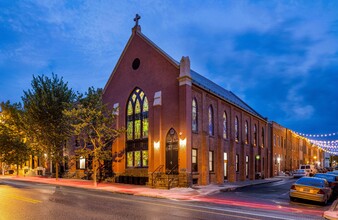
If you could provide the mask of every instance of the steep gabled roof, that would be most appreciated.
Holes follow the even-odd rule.
[[[154,43],[151,40],[141,33],[140,28],[141,27],[134,27],[132,30],[132,34],[127,43],[122,53],[109,78],[104,88],[103,92],[104,94],[107,88],[107,87],[112,79],[115,72],[117,68],[129,46],[132,40],[136,35],[140,37],[147,43],[157,51],[166,59],[171,63],[177,68],[179,68],[179,62],[178,62],[175,60],[165,52]]]
[[[234,105],[264,120],[267,120],[257,112],[242,100],[233,93],[225,89],[208,79],[204,77],[195,71],[191,70],[192,83],[197,86],[205,90]],[[140,37],[157,51],[172,64],[177,68],[179,68],[180,63],[175,60],[148,38],[140,32],[140,28],[134,27],[132,33],[132,34],[119,59],[106,85],[105,84],[104,93],[111,80],[116,70],[116,69],[135,35],[137,35]]]

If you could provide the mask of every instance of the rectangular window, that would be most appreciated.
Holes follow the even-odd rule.
[[[236,154],[236,172],[239,172],[239,154]]]
[[[197,149],[192,149],[192,170],[193,172],[197,172],[198,170],[198,156],[197,151],[198,153]]]
[[[245,166],[246,170],[246,176],[248,179],[249,173],[248,171],[250,170],[248,170],[249,164],[249,157],[250,156],[246,155],[246,168]]]
[[[273,138],[273,145],[276,146],[276,135],[274,133]]]
[[[85,169],[86,168],[85,163],[86,165],[86,159],[82,157],[80,157],[79,162],[79,169]]]
[[[142,134],[143,138],[147,138],[148,136],[148,118],[144,118],[143,121],[143,136]]]
[[[142,151],[142,165],[143,167],[147,167],[148,165],[148,151]]]
[[[213,151],[209,151],[209,171],[212,172],[214,171],[214,162],[213,158],[214,156],[214,152]]]
[[[227,154],[228,153],[224,152],[224,177],[226,180],[227,176]]]
[[[134,139],[140,139],[141,137],[141,120],[135,120],[135,131],[134,135],[135,135]]]
[[[135,151],[134,154],[134,166],[137,167],[141,167],[141,151]]]
[[[133,152],[127,152],[127,167],[133,167]]]
[[[278,144],[280,148],[281,146],[281,137],[278,136]]]
[[[133,122],[131,121],[129,121],[127,125],[127,140],[132,140],[133,138]]]

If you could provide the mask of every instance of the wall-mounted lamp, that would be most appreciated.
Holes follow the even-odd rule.
[[[259,160],[260,159],[260,155],[256,155],[256,160]]]
[[[279,156],[277,159],[278,163],[280,163],[281,159]]]
[[[185,148],[186,146],[186,138],[182,139],[181,138],[179,142],[180,146],[180,147]]]
[[[155,142],[154,140],[154,149],[158,150],[160,147],[160,141]]]

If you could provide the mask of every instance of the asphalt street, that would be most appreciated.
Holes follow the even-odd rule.
[[[157,219],[268,219],[320,219],[320,212],[313,212],[305,213],[306,210],[310,211],[311,207],[301,207],[297,209],[290,209],[296,204],[290,204],[279,209],[275,202],[269,203],[272,198],[273,192],[268,193],[271,197],[265,197],[263,188],[268,184],[254,186],[254,194],[250,186],[237,191],[228,193],[219,193],[211,196],[203,197],[189,201],[185,201],[162,199],[139,196],[126,195],[102,191],[61,186],[55,186],[47,184],[24,182],[9,180],[1,180],[0,185],[0,220],[43,219]],[[272,184],[268,188],[272,190],[277,190],[277,195],[281,195],[292,181],[286,179],[285,184],[277,183]],[[325,208],[316,205],[315,208]],[[283,195],[279,200],[282,200]]]

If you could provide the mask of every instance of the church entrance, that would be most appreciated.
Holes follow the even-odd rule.
[[[177,132],[172,128],[171,128],[168,133],[166,137],[166,173],[169,174],[177,174],[178,172],[178,139]]]

